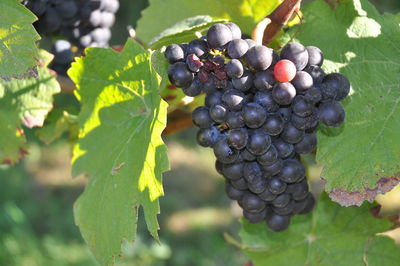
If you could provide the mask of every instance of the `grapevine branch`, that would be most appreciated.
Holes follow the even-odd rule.
[[[273,40],[276,35],[288,21],[292,18],[293,14],[299,12],[300,8],[301,0],[284,0],[273,12],[258,23],[254,29],[252,33],[252,38],[259,44],[267,45]]]

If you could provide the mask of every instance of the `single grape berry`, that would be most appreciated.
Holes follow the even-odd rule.
[[[247,43],[245,40],[239,39],[235,39],[230,42],[229,43],[227,47],[227,52],[230,58],[234,59],[238,59],[244,56],[247,52],[249,48]]]
[[[274,67],[274,77],[280,82],[289,82],[293,80],[293,79],[296,75],[296,67],[294,63],[289,60],[285,59],[284,59],[277,62]]]
[[[328,126],[332,127],[336,127],[340,125],[344,120],[345,116],[345,112],[341,104],[335,101],[326,101],[328,102],[324,102],[319,106],[318,111],[319,118],[321,122]]]
[[[206,128],[210,127],[213,123],[213,121],[209,114],[209,109],[205,106],[199,106],[201,107],[197,107],[192,113],[192,120],[195,125],[201,128]]]
[[[296,75],[292,81],[291,82],[296,89],[297,92],[299,93],[303,93],[312,87],[314,83],[312,76],[308,73],[304,71],[298,71],[296,74]]]
[[[225,67],[226,72],[228,76],[228,77],[233,78],[239,79],[243,75],[244,71],[243,64],[237,59],[233,59],[227,63]]]
[[[189,70],[184,62],[177,62],[168,67],[168,76],[171,83],[178,87],[185,87],[190,86],[194,78],[194,77],[193,73],[189,71]]]
[[[349,81],[344,75],[337,73],[333,73],[325,76],[322,82],[325,88],[330,88],[328,89],[335,91],[333,99],[337,101],[343,100],[349,93],[350,89],[350,85]]]
[[[267,224],[270,229],[275,232],[280,232],[285,230],[289,227],[290,221],[290,216],[285,216],[276,214],[272,214],[267,220]]]
[[[313,65],[322,66],[324,60],[324,56],[322,52],[318,47],[312,46],[307,46],[306,48],[309,56],[308,63],[308,65]]]
[[[248,140],[249,136],[248,135],[248,130],[243,128],[239,128],[241,129],[233,129],[228,132],[228,142],[230,146],[236,149],[240,150],[246,147]]]
[[[234,163],[230,164],[223,164],[222,169],[222,175],[226,178],[230,180],[237,180],[243,177],[243,171],[244,163]]]
[[[231,22],[228,22],[223,24],[228,27],[231,30],[232,36],[233,41],[235,39],[240,39],[242,34],[240,28],[235,24]]]
[[[246,54],[245,59],[248,65],[253,69],[257,71],[261,71],[265,70],[271,65],[273,58],[273,50],[264,46],[260,45],[256,45],[248,50]]]
[[[172,44],[168,46],[165,51],[165,56],[170,64],[172,64],[176,62],[181,61],[184,59],[184,52],[181,46],[177,44]]]
[[[232,33],[231,28],[221,23],[217,23],[210,27],[207,33],[207,42],[210,48],[216,49],[220,49],[222,48],[232,40]]]
[[[260,105],[256,103],[249,103],[244,106],[243,111],[243,115],[245,123],[249,128],[257,128],[261,126],[265,122],[267,117],[267,113],[264,108]]]
[[[296,95],[296,91],[292,84],[288,82],[283,82],[285,83],[277,83],[274,87],[272,91],[272,94],[274,101],[281,105],[289,105],[292,101],[293,99]]]
[[[281,52],[280,57],[282,59],[287,59],[291,61],[295,64],[297,70],[299,71],[303,70],[306,66],[308,62],[309,58],[308,52],[304,46],[298,43],[294,43],[292,42],[284,46]]]
[[[226,182],[225,185],[225,191],[228,197],[233,200],[241,200],[243,196],[246,193],[244,192],[246,191],[237,189],[228,182]]]
[[[254,85],[257,89],[261,91],[268,90],[272,90],[273,86],[276,82],[273,71],[270,69],[266,69],[268,70],[257,72],[255,75],[254,81]]]

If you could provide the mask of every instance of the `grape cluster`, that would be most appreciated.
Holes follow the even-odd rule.
[[[106,47],[111,37],[111,33],[110,29],[115,21],[115,14],[119,7],[119,0],[25,0],[24,3],[39,19],[34,25],[38,32],[42,35],[61,34],[72,43],[80,48],[91,47]]]
[[[309,213],[315,205],[315,200],[309,190],[305,169],[300,160],[300,154],[312,153],[318,144],[315,132],[319,122],[335,127],[344,121],[345,114],[342,105],[338,102],[348,95],[350,88],[349,80],[339,73],[325,74],[321,67],[324,59],[323,54],[319,48],[312,46],[305,47],[298,43],[288,43],[279,54],[266,46],[258,45],[250,39],[242,39],[240,27],[232,23],[219,23],[210,27],[206,35],[183,44],[172,44],[165,49],[165,56],[169,63],[168,73],[171,83],[182,88],[185,94],[193,97],[202,93],[206,93],[205,104],[194,110],[192,114],[193,123],[198,127],[197,141],[201,146],[213,148],[216,159],[216,170],[226,178],[226,192],[229,198],[236,200],[243,209],[243,215],[251,224],[266,221],[268,227],[274,231],[283,231],[288,227],[292,215]]]

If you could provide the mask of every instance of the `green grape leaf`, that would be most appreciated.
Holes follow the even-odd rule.
[[[2,136],[0,139],[0,162],[5,161],[8,163],[14,163],[21,157],[21,149],[24,149],[25,137],[18,128],[22,128],[22,125],[29,128],[42,126],[47,115],[53,106],[53,95],[60,91],[60,87],[53,74],[52,75],[46,67],[52,59],[52,55],[43,50],[39,51],[39,59],[38,78],[13,79],[11,82],[3,81],[0,82],[0,133]]]
[[[148,43],[161,32],[171,27],[178,22],[190,17],[201,15],[207,15],[217,19],[228,19],[238,24],[241,28],[243,33],[250,34],[255,25],[264,17],[273,11],[281,1],[279,0],[223,0],[219,1],[209,0],[190,1],[182,0],[170,0],[166,1],[160,0],[149,0],[149,7],[142,12],[142,18],[138,21],[137,32],[138,37],[143,41]],[[156,18],[157,23],[154,22]]]
[[[196,33],[205,31],[211,26],[216,23],[228,22],[226,19],[220,19],[214,20],[209,16],[195,16],[193,17],[187,18],[177,23],[171,27],[167,29],[162,32],[157,36],[151,40],[149,44],[151,49],[158,49],[164,46],[174,43],[183,43],[191,40],[196,38]]]
[[[293,217],[289,228],[283,232],[273,232],[268,229],[265,223],[254,225],[242,220],[243,225],[239,235],[242,241],[241,246],[256,266],[269,265],[383,265],[394,265],[400,261],[400,249],[391,238],[376,235],[387,230],[393,225],[389,220],[373,216],[371,212],[372,204],[365,204],[361,207],[343,207],[331,201],[324,193],[317,205],[316,209],[309,215],[297,215]]]
[[[7,80],[14,78],[37,77],[36,61],[39,51],[36,42],[41,38],[35,30],[32,24],[38,18],[33,14],[17,0],[1,0],[0,5],[0,78]]]
[[[73,140],[77,139],[79,130],[79,128],[76,116],[70,114],[64,110],[56,109],[49,113],[46,119],[45,123],[43,127],[38,129],[35,133],[40,140],[47,144],[49,144],[60,138],[64,133],[68,132],[68,139]]]
[[[307,4],[303,10],[305,23],[301,27],[297,39],[305,45],[315,45],[323,51],[326,59],[324,65],[326,72],[339,72],[347,76],[351,82],[352,92],[348,99],[343,101],[346,113],[345,123],[340,128],[319,130],[318,139],[317,161],[324,166],[322,176],[326,181],[326,189],[332,199],[345,206],[362,204],[364,200],[372,201],[378,193],[384,193],[392,189],[400,180],[400,143],[399,139],[400,125],[400,44],[400,29],[394,15],[388,14],[381,15],[367,0],[342,1],[334,11],[324,1],[319,0]]]
[[[158,198],[163,195],[162,180],[162,172],[169,169],[166,147],[161,139],[161,135],[166,123],[167,104],[159,96],[160,77],[151,64],[151,53],[145,50],[133,40],[128,40],[121,54],[111,49],[92,48],[86,49],[86,56],[78,59],[72,66],[68,73],[77,86],[76,95],[82,106],[78,119],[80,128],[78,144],[74,146],[73,163],[73,175],[84,174],[88,175],[88,183],[83,193],[77,201],[74,208],[75,220],[85,240],[102,266],[112,264],[121,253],[122,242],[131,242],[135,240],[139,207],[142,206],[148,230],[153,237],[157,239],[159,204]]]

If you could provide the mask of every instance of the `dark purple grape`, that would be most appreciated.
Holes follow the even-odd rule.
[[[248,140],[248,133],[247,129],[243,128],[238,128],[240,129],[233,129],[228,132],[228,142],[230,146],[236,149],[240,150],[246,147]]]
[[[248,50],[246,54],[245,59],[248,65],[248,66],[257,71],[261,71],[265,70],[271,65],[273,58],[273,50],[264,46],[260,45],[256,45]]]
[[[229,77],[233,79],[236,79],[241,78],[244,72],[243,64],[237,59],[233,59],[227,63],[225,67],[226,72]]]
[[[265,153],[269,148],[271,144],[271,139],[269,135],[265,133],[261,130],[254,130],[250,135],[249,139],[247,143],[247,149],[252,153],[255,155],[261,155]]]
[[[245,100],[245,96],[244,93],[238,90],[234,89],[228,89],[230,90],[226,90],[222,96],[222,101],[227,105],[230,110],[236,111],[240,111],[242,108]]]
[[[273,207],[282,208],[288,205],[291,199],[291,198],[290,194],[285,193],[278,195],[272,202]]]
[[[194,54],[198,57],[201,58],[205,58],[208,54],[208,50],[207,43],[205,40],[201,39],[195,39],[191,41],[190,41],[188,45],[187,54]]]
[[[245,191],[237,189],[234,187],[228,182],[226,182],[225,185],[225,191],[228,197],[233,200],[241,200],[243,196],[245,193]]]
[[[254,161],[256,158],[256,156],[254,155],[246,149],[243,149],[240,154],[242,158],[246,161]]]
[[[235,39],[230,42],[229,43],[227,47],[227,53],[230,58],[234,59],[238,59],[244,56],[247,52],[249,48],[247,43],[245,40],[239,39]]]
[[[274,79],[273,71],[270,69],[266,69],[268,70],[257,72],[255,75],[254,81],[254,85],[258,90],[263,91],[268,90],[272,90],[273,86],[276,82],[275,77]]]
[[[267,112],[266,111],[263,107],[256,103],[249,103],[244,106],[243,111],[243,115],[245,123],[249,128],[257,128],[262,126],[266,120],[267,116]]]
[[[319,87],[313,86],[313,87],[307,90],[304,95],[304,99],[314,105],[318,103],[322,100],[322,93]]]
[[[275,138],[277,139],[273,139],[273,144],[277,150],[280,158],[286,158],[290,156],[294,151],[294,147],[293,144],[288,143],[279,138]]]
[[[281,170],[278,176],[283,181],[287,183],[294,183],[296,182],[305,176],[305,171],[304,167],[299,160],[295,159],[288,159],[283,161],[283,165]]]
[[[307,90],[311,88],[313,85],[313,79],[310,74],[304,71],[298,71],[295,77],[291,82],[295,88],[298,93],[303,93]]]
[[[191,84],[187,87],[185,87],[182,89],[185,94],[186,95],[192,97],[198,96],[202,91],[202,84],[198,78],[196,77],[195,77]]]
[[[287,123],[284,128],[280,136],[282,140],[283,140],[289,143],[294,144],[299,142],[304,138],[305,132],[302,130],[297,129],[292,123]]]
[[[252,193],[246,193],[243,197],[241,201],[244,210],[248,212],[260,212],[265,209],[266,205],[265,202],[256,195]]]
[[[256,194],[260,194],[261,193],[265,190],[267,189],[267,180],[264,178],[260,178],[255,181],[251,183],[248,182],[248,189],[252,192]]]
[[[262,171],[259,164],[256,162],[247,162],[244,164],[243,171],[243,175],[245,179],[248,183],[254,183],[262,179]]]
[[[231,41],[233,36],[232,35],[231,27],[223,24],[221,23],[217,23],[210,27],[207,33],[207,41],[210,48],[216,49],[220,49],[222,48]]]
[[[240,39],[242,35],[240,28],[234,23],[230,22],[225,23],[223,24],[228,27],[231,30],[232,36],[233,41],[235,39]]]
[[[266,208],[260,212],[249,212],[245,210],[243,210],[243,217],[249,222],[253,224],[261,223],[262,222],[266,219],[267,213],[267,208]]]
[[[283,59],[287,59],[291,61],[295,64],[297,70],[299,71],[303,70],[306,66],[308,62],[309,58],[308,52],[304,46],[298,43],[287,43],[283,48],[280,54],[280,58]]]
[[[227,107],[221,104],[218,104],[211,107],[210,106],[209,112],[210,116],[214,121],[218,123],[223,122],[225,121],[228,111]]]
[[[189,71],[189,70],[184,62],[177,62],[168,67],[168,76],[171,83],[178,87],[185,87],[190,86],[194,78],[194,77],[193,73]]]
[[[318,115],[321,122],[328,126],[332,127],[336,127],[343,123],[343,122],[345,118],[345,112],[342,106],[339,102],[333,101],[326,101],[328,102],[324,102],[319,106],[318,111]]]
[[[247,190],[248,188],[246,180],[243,178],[239,178],[241,179],[231,181],[231,185],[235,188],[239,190]]]
[[[321,67],[314,65],[310,65],[305,68],[304,71],[310,74],[313,79],[314,83],[315,84],[317,85],[321,83],[326,75],[324,71],[323,71]]]
[[[338,73],[332,73],[325,76],[322,82],[322,92],[324,95],[324,90],[327,90],[331,92],[330,95],[334,96],[331,99],[338,101],[342,100],[349,94],[350,88],[350,83],[348,79],[343,75]]]
[[[226,138],[220,138],[213,146],[214,153],[218,160],[225,164],[233,163],[238,157],[238,152],[234,149],[231,148],[228,143]]]
[[[226,119],[226,123],[230,129],[234,129],[244,127],[245,125],[244,119],[242,113],[243,112],[229,112],[227,115]]]
[[[221,135],[219,131],[214,127],[210,127],[212,128],[204,128],[199,130],[197,134],[197,141],[199,144],[200,145],[204,147],[209,147],[214,145],[220,137]]]
[[[300,211],[297,213],[302,214],[307,214],[311,212],[314,208],[316,203],[315,200],[315,199],[311,193],[310,192],[305,200],[306,203],[304,208]]]
[[[278,159],[278,152],[274,146],[275,145],[270,145],[269,149],[264,153],[258,156],[257,155],[257,160],[260,164],[265,165],[271,165],[277,161]]]
[[[312,46],[307,46],[306,48],[309,56],[308,63],[308,65],[315,65],[322,66],[324,60],[324,56],[322,52],[318,47]]]
[[[298,201],[302,200],[306,198],[309,192],[309,188],[306,179],[303,180],[303,181],[299,183],[289,184],[287,187],[286,192],[291,194],[292,198],[297,201]]]
[[[244,71],[243,75],[239,78],[232,79],[232,83],[234,87],[235,88],[243,92],[248,91],[253,85],[253,74],[249,71]]]
[[[185,57],[184,51],[180,45],[176,44],[172,44],[168,46],[167,47],[164,53],[166,58],[170,64],[172,64],[176,62],[184,60],[184,55]]]
[[[287,184],[278,178],[277,177],[273,177],[268,180],[268,188],[271,192],[272,193],[277,195],[282,193],[286,190]]]
[[[282,215],[292,215],[295,205],[295,201],[291,200],[286,206],[282,207],[272,207],[272,209],[275,214]]]
[[[307,133],[309,134],[305,134],[304,138],[299,142],[294,145],[295,152],[302,154],[310,153],[316,149],[317,145],[317,138],[315,134],[313,133]]]
[[[315,108],[311,103],[307,101],[305,97],[301,95],[297,95],[294,99],[292,105],[292,109],[295,114],[301,117],[306,117],[311,115],[315,112]]]
[[[265,122],[263,125],[263,130],[264,128],[265,132],[271,136],[275,136],[279,135],[282,131],[284,127],[285,123],[281,115],[274,113],[270,114],[268,114]]]
[[[281,171],[283,165],[283,161],[279,159],[276,162],[270,165],[261,165],[263,171],[268,175],[273,176],[277,174]]]
[[[230,180],[237,180],[243,177],[243,173],[244,163],[234,163],[230,164],[224,164],[222,168],[222,173],[224,177]]]
[[[192,113],[192,120],[195,125],[201,128],[206,128],[210,127],[213,123],[213,121],[210,116],[209,113],[209,109],[205,106],[199,106],[201,107],[197,107]]]
[[[279,106],[274,100],[272,96],[271,92],[265,91],[257,91],[254,96],[253,101],[264,107],[267,112],[275,112],[279,110]]]
[[[210,78],[207,82],[203,83],[203,92],[208,95],[208,94],[212,94],[212,93],[216,92],[216,82],[214,78]]]
[[[283,82],[285,83],[278,83],[274,85],[272,92],[273,99],[279,104],[282,105],[287,105],[291,103],[293,99],[296,95],[296,90],[291,83],[287,82]]]
[[[205,99],[205,105],[210,108],[211,107],[215,105],[221,104],[222,102],[222,93],[219,91],[214,91],[216,92],[207,95]]]
[[[286,216],[274,214],[272,214],[267,220],[267,225],[272,231],[276,232],[280,232],[285,230],[289,227],[290,221],[290,216]]]

